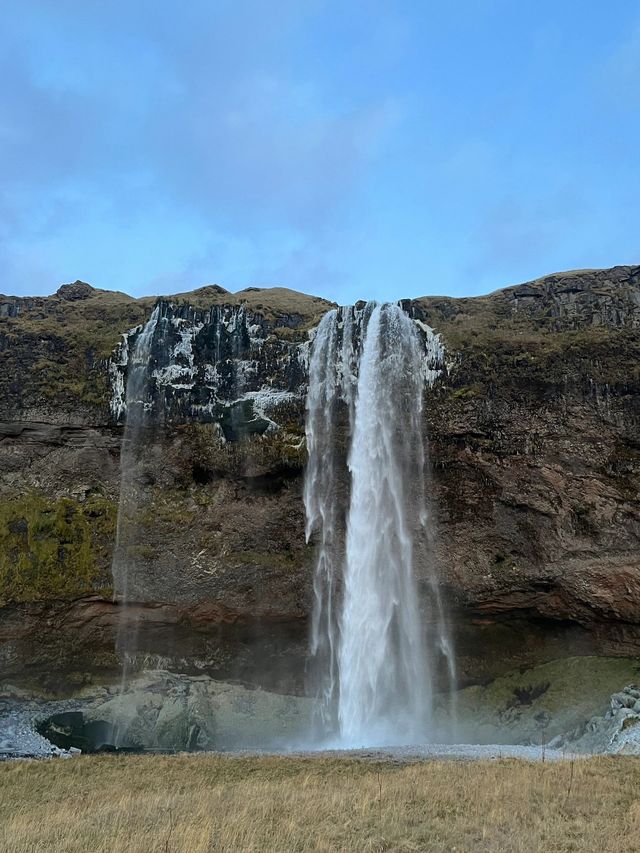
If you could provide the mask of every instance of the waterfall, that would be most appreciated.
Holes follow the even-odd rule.
[[[317,547],[310,651],[315,670],[320,731],[326,740],[350,747],[423,743],[431,736],[431,698],[434,663],[443,664],[453,679],[452,658],[432,557],[432,526],[425,489],[422,423],[426,355],[415,323],[398,305],[368,306],[363,309],[343,308],[328,313],[320,323],[313,344],[309,375],[306,428],[309,459],[304,489],[308,541],[314,535]],[[415,566],[417,547],[429,558],[426,604],[426,638],[419,603]]]
[[[129,550],[133,542],[136,526],[135,516],[138,506],[136,479],[142,433],[147,423],[148,412],[151,406],[148,396],[148,379],[152,345],[159,318],[159,307],[156,306],[147,322],[137,337],[127,364],[126,398],[126,416],[120,458],[120,492],[115,543],[112,562],[112,573],[114,581],[114,597],[120,601],[121,606],[116,647],[122,662],[122,688],[126,686],[128,662],[136,649],[137,622],[129,611],[131,555]]]
[[[359,746],[362,739],[382,745],[401,739],[412,744],[424,737],[427,709],[426,687],[429,680],[421,633],[416,584],[413,571],[413,537],[415,506],[411,480],[421,458],[422,385],[417,331],[409,318],[398,306],[387,306],[374,309],[367,328],[358,380],[353,437],[348,464],[352,480],[347,532],[343,603],[341,619],[339,719],[341,736],[348,743]]]
[[[334,496],[337,485],[337,460],[332,428],[336,418],[336,367],[338,332],[338,312],[334,310],[324,315],[319,325],[314,343],[314,354],[310,364],[310,377],[307,401],[306,433],[308,460],[304,488],[304,498],[306,514],[306,537],[308,541],[315,529],[320,530],[314,584],[314,604],[311,629],[311,654],[316,663],[316,677],[318,681],[318,710],[320,731],[330,728],[335,707],[337,680],[337,657],[336,638],[338,630],[335,606],[335,586],[338,570],[336,540],[338,527],[337,506]]]

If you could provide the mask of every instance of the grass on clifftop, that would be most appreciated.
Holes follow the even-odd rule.
[[[0,398],[3,394],[19,408],[35,406],[65,406],[69,408],[100,407],[104,411],[111,395],[104,361],[111,356],[123,333],[148,320],[156,297],[133,298],[123,293],[90,288],[86,297],[69,300],[57,293],[47,297],[30,297],[22,299],[0,296],[0,303],[4,299],[19,306],[18,316],[0,316]],[[162,298],[178,304],[185,303],[204,309],[217,305],[244,305],[250,310],[262,315],[274,324],[276,334],[289,339],[306,340],[306,329],[311,328],[333,304],[326,300],[282,288],[259,289],[251,288],[232,294],[215,287],[205,287],[198,290]],[[278,328],[291,314],[299,317],[299,329]]]
[[[278,318],[298,314],[302,320],[302,327],[306,329],[318,323],[323,314],[335,305],[330,300],[282,287],[261,288],[251,287],[232,293],[223,290],[214,286],[205,286],[198,289],[165,297],[167,300],[178,303],[184,302],[200,308],[209,308],[215,305],[244,305],[251,311],[262,314],[266,319],[278,325]]]
[[[344,758],[226,757],[207,755],[86,757],[48,762],[13,762],[0,765],[0,849],[5,853],[46,850],[62,853],[151,853],[204,853],[208,851],[475,851],[630,851],[640,849],[640,760],[632,758],[600,758],[555,763],[436,761],[405,766]]]

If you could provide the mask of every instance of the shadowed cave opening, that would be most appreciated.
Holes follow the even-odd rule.
[[[108,752],[139,753],[145,751],[143,746],[132,744],[124,744],[117,749],[113,742],[113,728],[109,723],[99,720],[87,720],[81,710],[55,713],[36,724],[37,732],[62,750],[78,749],[85,754],[94,754]]]

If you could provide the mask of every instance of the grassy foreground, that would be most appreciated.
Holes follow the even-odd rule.
[[[5,853],[88,851],[134,851],[138,853],[198,853],[202,851],[386,851],[621,851],[640,851],[640,758],[606,758],[538,764],[509,760],[478,762],[432,762],[403,766],[344,758],[224,757],[206,755],[81,757],[47,762],[16,762],[0,764],[0,849]]]

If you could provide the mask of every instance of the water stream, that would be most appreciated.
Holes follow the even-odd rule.
[[[142,434],[146,426],[151,403],[148,399],[150,362],[152,345],[159,318],[159,307],[156,306],[147,322],[137,337],[127,364],[126,399],[126,416],[120,458],[120,492],[115,544],[112,561],[112,573],[114,581],[114,597],[121,604],[116,645],[116,649],[122,662],[122,690],[126,688],[129,662],[136,651],[137,623],[130,611],[131,559],[130,550],[137,526],[136,513],[139,507],[137,480],[138,465]]]
[[[315,688],[315,742],[340,747],[415,745],[433,740],[432,703],[436,671],[447,673],[449,689],[455,685],[453,659],[435,566],[434,529],[424,443],[423,406],[425,385],[432,381],[440,345],[427,328],[413,321],[400,306],[367,304],[328,311],[320,323],[312,344],[306,419],[308,462],[304,487],[307,538],[317,545],[311,637],[311,670]],[[127,689],[128,669],[137,652],[137,624],[130,596],[137,595],[135,554],[136,532],[144,482],[142,463],[154,400],[151,394],[152,351],[160,314],[158,306],[136,338],[127,364],[126,417],[121,456],[121,488],[113,566],[115,594],[122,607],[117,647],[122,663],[122,693]],[[240,358],[240,333],[235,322],[229,330],[232,346],[227,361]],[[228,390],[235,400],[245,392],[234,378]],[[244,432],[231,414],[232,425],[236,438]],[[180,341],[173,349],[181,356],[185,345]],[[116,746],[127,732],[114,732]],[[217,369],[222,361],[218,344],[215,355]],[[218,342],[221,324],[216,314]]]
[[[432,740],[431,710],[435,664],[446,671],[450,689],[455,679],[451,649],[433,561],[433,526],[425,484],[425,458],[422,426],[426,352],[416,325],[398,305],[367,306],[363,309],[343,308],[327,313],[317,330],[311,356],[306,427],[309,458],[304,494],[307,517],[307,538],[317,542],[311,648],[317,699],[317,735],[326,742],[348,747],[414,744]],[[416,548],[428,563],[423,595],[419,596],[416,575]]]

